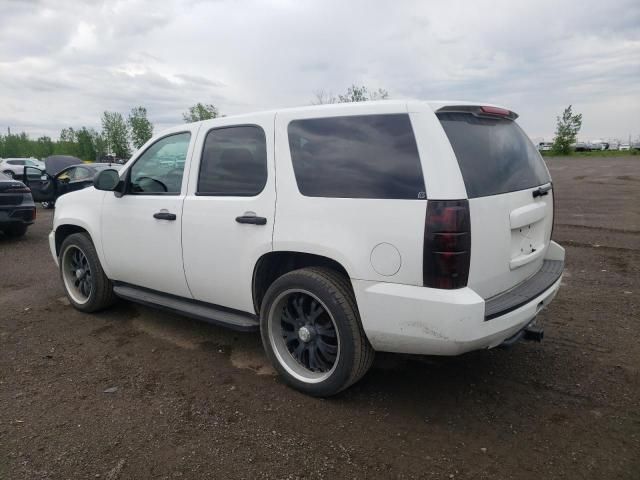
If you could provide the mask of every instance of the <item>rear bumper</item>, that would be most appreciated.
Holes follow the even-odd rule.
[[[365,332],[375,350],[415,354],[444,355],[458,355],[469,351],[496,347],[523,328],[545,307],[554,299],[562,279],[561,273],[555,280],[528,300],[502,314],[494,316],[489,320],[485,319],[485,312],[488,302],[471,289],[443,290],[408,285],[352,280]],[[546,259],[564,262],[564,249],[552,241]]]
[[[30,225],[34,223],[35,215],[35,205],[30,205],[25,205],[0,208],[0,226],[23,225]]]

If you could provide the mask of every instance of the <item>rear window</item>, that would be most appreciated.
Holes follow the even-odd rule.
[[[469,198],[481,197],[522,190],[550,182],[550,178],[543,161],[534,145],[518,125],[511,119],[478,117],[469,113],[451,112],[437,114],[457,157]]]
[[[416,143],[408,114],[385,114],[296,120],[288,125],[288,134],[293,166],[299,190],[303,195],[314,197],[397,199],[426,199],[424,180]]]

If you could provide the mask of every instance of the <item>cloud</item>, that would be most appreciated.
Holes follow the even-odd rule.
[[[462,1],[293,1],[112,0],[101,1],[43,0],[27,2],[2,0],[0,23],[0,127],[55,136],[65,125],[98,127],[102,110],[116,110],[126,114],[135,105],[145,105],[157,130],[181,122],[181,113],[195,102],[215,103],[226,114],[310,103],[316,90],[342,92],[354,82],[387,89],[394,98],[440,99],[445,98],[480,100],[508,105],[520,114],[520,123],[532,137],[551,137],[557,114],[570,103],[583,114],[585,138],[636,136],[640,111],[640,6],[636,0],[599,1],[587,0],[516,2],[503,0],[470,2]]]

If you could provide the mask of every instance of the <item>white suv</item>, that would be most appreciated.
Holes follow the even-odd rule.
[[[4,159],[0,159],[0,172],[13,179],[20,179],[23,177],[23,173],[25,166],[34,167],[44,169],[44,163],[34,158],[8,158]]]
[[[511,343],[524,336],[541,337],[541,328],[533,325],[537,313],[552,300],[559,287],[564,263],[564,249],[550,240],[553,222],[553,193],[549,172],[534,145],[515,122],[515,112],[490,105],[459,102],[388,101],[306,107],[215,119],[171,128],[147,142],[120,171],[104,170],[96,176],[95,186],[59,198],[49,244],[71,303],[81,311],[92,312],[110,305],[116,296],[173,311],[240,330],[260,330],[267,355],[288,384],[311,395],[336,394],[361,378],[371,365],[375,351],[449,355]]]

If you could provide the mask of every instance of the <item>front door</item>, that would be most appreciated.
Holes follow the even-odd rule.
[[[275,183],[273,151],[274,114],[253,117],[250,125],[233,125],[233,120],[219,119],[201,128],[195,152],[202,152],[200,159],[195,157],[190,174],[189,191],[184,203],[183,224],[183,250],[185,270],[190,289],[195,299],[222,306],[253,313],[252,282],[254,266],[262,255],[272,250],[272,237],[275,215]]]
[[[182,209],[186,189],[188,168],[198,127],[186,126],[155,141],[134,159],[121,174],[125,182],[124,194],[106,194],[102,209],[102,242],[105,260],[112,279],[174,295],[191,298],[183,268],[181,235]]]
[[[44,171],[36,167],[24,166],[23,183],[30,188],[34,201],[39,202],[46,202],[53,201],[56,196],[56,187],[54,179]]]

